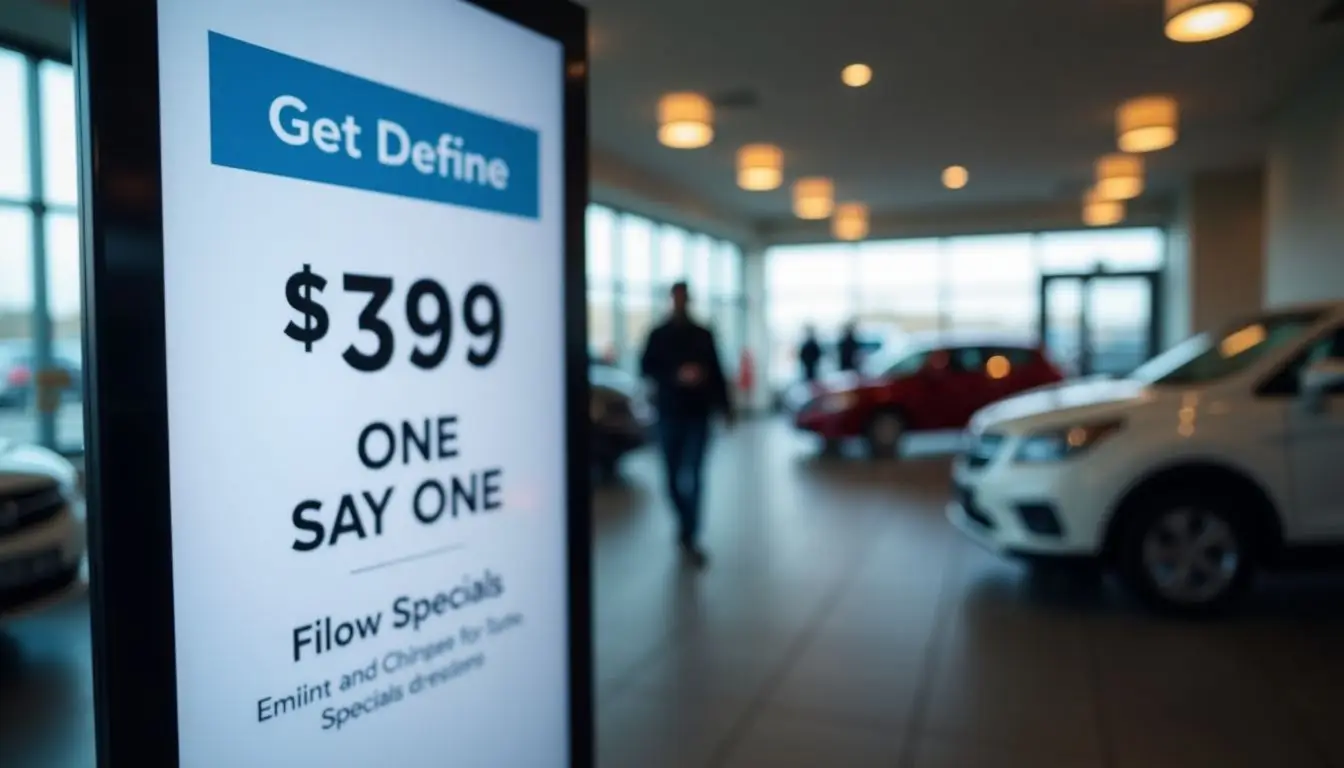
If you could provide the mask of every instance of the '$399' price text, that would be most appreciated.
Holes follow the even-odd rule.
[[[405,317],[410,330],[429,344],[413,346],[408,360],[420,369],[433,370],[445,360],[450,350],[454,331],[453,303],[443,285],[429,277],[413,281],[404,298]],[[377,345],[368,353],[353,343],[342,354],[345,361],[357,371],[372,373],[385,369],[394,357],[396,344],[393,328],[381,315],[395,291],[393,277],[345,273],[342,288],[348,293],[367,294],[368,298],[358,317],[358,329],[372,335]],[[487,283],[476,283],[467,288],[461,303],[462,322],[474,343],[468,346],[466,359],[473,367],[482,368],[491,364],[499,352],[504,324],[502,305],[495,289]],[[302,344],[307,353],[330,332],[331,317],[316,295],[324,291],[328,281],[305,264],[302,269],[288,277],[285,290],[288,302],[301,316],[299,322],[291,321],[283,331],[288,337]]]

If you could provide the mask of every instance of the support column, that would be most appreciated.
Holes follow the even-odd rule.
[[[1265,281],[1264,214],[1265,170],[1258,168],[1201,173],[1189,180],[1179,199],[1175,221],[1169,230],[1164,300],[1167,309],[1165,346],[1170,346],[1193,333],[1214,330],[1248,313],[1256,312],[1262,307]]]

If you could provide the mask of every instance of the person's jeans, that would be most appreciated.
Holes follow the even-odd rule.
[[[709,436],[709,424],[707,419],[699,418],[660,419],[660,439],[665,462],[669,494],[678,517],[681,543],[690,547],[697,544],[700,525],[701,474]]]

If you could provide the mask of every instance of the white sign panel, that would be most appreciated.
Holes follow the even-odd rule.
[[[563,54],[559,43],[457,0],[159,0],[164,246],[175,625],[181,763],[187,765],[549,766],[567,762],[569,734],[563,316]]]

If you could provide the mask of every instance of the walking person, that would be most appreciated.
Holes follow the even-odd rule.
[[[810,325],[806,327],[804,341],[799,350],[798,355],[804,382],[810,385],[814,383],[817,378],[819,365],[823,352],[820,344],[817,339],[814,327]]]
[[[699,541],[701,518],[702,467],[709,439],[711,417],[719,412],[731,426],[734,419],[728,383],[719,360],[712,331],[694,321],[689,314],[689,293],[686,283],[679,282],[671,288],[672,310],[668,319],[651,331],[642,358],[642,373],[655,385],[661,448],[664,455],[669,494],[678,518],[678,542],[686,559],[698,568],[707,565],[707,557]]]

